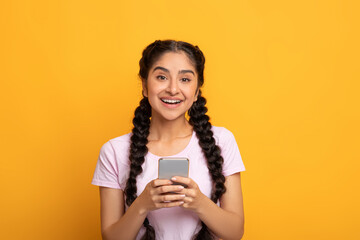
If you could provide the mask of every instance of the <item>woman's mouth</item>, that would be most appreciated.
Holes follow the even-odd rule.
[[[178,104],[182,102],[182,100],[168,99],[161,99],[161,101],[167,104]]]

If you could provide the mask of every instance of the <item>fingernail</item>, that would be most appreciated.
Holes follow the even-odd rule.
[[[181,186],[178,186],[179,189],[183,189],[185,187]]]
[[[185,202],[181,201],[180,200],[179,204],[183,204]]]
[[[176,178],[174,177],[171,178],[172,180],[176,180]]]

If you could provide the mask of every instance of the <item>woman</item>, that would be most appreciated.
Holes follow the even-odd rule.
[[[204,82],[204,55],[198,47],[182,41],[167,40],[163,41],[157,40],[145,48],[141,57],[139,75],[142,81],[143,97],[133,119],[134,128],[131,133],[112,139],[105,143],[101,149],[92,184],[100,186],[101,214],[101,230],[104,239],[163,239],[167,240],[178,239],[241,239],[244,231],[244,219],[240,172],[245,170],[234,136],[230,131],[222,127],[211,126],[207,115],[206,100],[201,94],[200,88]],[[186,188],[179,185],[173,185],[171,180],[157,179],[158,159],[163,156],[186,157],[190,160],[189,178],[175,176],[176,182],[186,184]]]

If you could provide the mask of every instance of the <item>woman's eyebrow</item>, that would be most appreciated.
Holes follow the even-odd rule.
[[[171,72],[169,70],[163,67],[158,66],[154,68],[153,71],[153,72],[159,69],[160,70],[161,70],[168,73]]]
[[[194,72],[191,70],[181,70],[180,69],[179,74],[187,73],[191,73],[195,76]]]
[[[163,67],[158,66],[154,68],[153,72],[159,69],[160,70],[161,70],[168,73],[170,72],[169,70]],[[195,73],[191,70],[181,70],[177,73],[181,74],[188,73],[192,73],[195,77]]]

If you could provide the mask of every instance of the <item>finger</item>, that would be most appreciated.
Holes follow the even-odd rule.
[[[180,206],[185,203],[182,201],[171,201],[173,202],[159,203],[158,202],[157,207],[160,208],[168,208],[173,207]]]
[[[173,182],[167,179],[157,179],[153,180],[151,185],[153,186],[151,187],[155,187],[153,188],[158,187],[164,185],[171,185]]]
[[[158,195],[156,198],[156,202],[161,202],[178,201],[183,201],[183,199],[187,196],[180,194],[174,194],[170,195]]]
[[[190,203],[188,203],[184,202],[184,203],[180,205],[180,207],[185,208],[189,208],[190,207]]]
[[[155,189],[155,193],[158,194],[162,194],[170,192],[178,192],[185,188],[183,186],[175,185],[163,185],[165,186],[160,186]]]
[[[190,197],[187,197],[183,198],[184,203],[192,203],[194,199]]]
[[[195,198],[196,196],[196,190],[192,189],[185,188],[183,189],[182,190],[177,192],[179,194],[183,194],[187,196],[188,197],[190,197]]]
[[[183,177],[179,176],[175,176],[171,178],[171,180],[176,182],[185,184],[189,187],[187,188],[193,188],[197,186],[195,182],[190,178]]]

